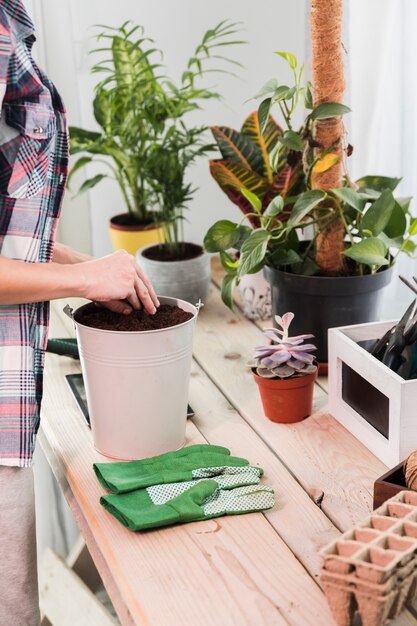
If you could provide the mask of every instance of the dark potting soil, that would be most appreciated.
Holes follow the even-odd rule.
[[[76,316],[76,320],[83,325],[103,330],[124,331],[145,331],[162,329],[178,325],[187,321],[193,317],[192,313],[186,311],[176,306],[164,305],[160,305],[155,315],[151,315],[144,310],[134,310],[131,314],[127,315],[115,313],[106,309],[97,307],[93,304],[87,308]]]
[[[173,254],[168,246],[164,245],[156,245],[149,248],[142,253],[147,258],[151,260],[166,262],[170,262],[188,260],[201,256],[203,252],[202,247],[198,245],[190,243],[181,243],[177,253]]]
[[[129,213],[126,213],[115,216],[111,218],[111,222],[114,226],[127,227],[137,227],[145,229],[150,227],[155,224],[154,220],[151,218],[144,220],[139,219],[135,216]]]

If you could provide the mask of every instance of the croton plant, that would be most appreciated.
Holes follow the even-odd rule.
[[[334,166],[340,158],[344,160],[353,151],[350,145],[335,152],[336,144],[326,150],[315,140],[315,128],[319,122],[344,115],[351,110],[343,104],[328,102],[313,107],[312,83],[302,84],[303,65],[299,66],[294,54],[279,52],[289,65],[294,78],[294,86],[281,85],[275,79],[268,82],[257,95],[263,99],[257,111],[251,114],[244,123],[240,132],[226,127],[213,127],[212,131],[223,158],[209,162],[211,173],[225,193],[245,214],[239,224],[228,220],[219,220],[207,232],[204,243],[207,252],[220,252],[222,264],[226,272],[222,287],[222,296],[225,303],[232,308],[232,287],[246,274],[256,273],[266,265],[293,273],[307,275],[320,275],[324,273],[316,261],[316,241],[334,221],[340,222],[344,231],[344,260],[341,275],[359,275],[378,272],[392,265],[400,252],[414,255],[416,247],[412,237],[417,234],[417,220],[410,212],[410,198],[395,197],[393,193],[402,179],[383,176],[365,176],[353,183],[346,172],[341,187],[325,191],[314,186],[314,178]],[[292,115],[301,102],[309,112],[299,130],[294,130]],[[271,115],[273,106],[278,109],[284,125],[279,125]]]

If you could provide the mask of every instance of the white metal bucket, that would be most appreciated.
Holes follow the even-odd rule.
[[[161,304],[177,305],[184,310],[193,314],[193,318],[179,325],[159,330],[128,332],[102,330],[85,326],[77,321],[78,313],[90,305],[85,305],[76,310],[73,316],[77,338],[95,449],[107,456],[123,460],[133,460],[156,455],[180,448],[184,443],[194,327],[198,309],[190,303],[175,298],[159,297]]]

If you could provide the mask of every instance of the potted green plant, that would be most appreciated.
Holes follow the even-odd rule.
[[[270,341],[267,345],[258,346],[255,350],[254,357],[248,364],[258,385],[265,414],[271,421],[283,423],[292,423],[300,421],[311,414],[312,408],[314,385],[318,369],[312,353],[317,349],[314,344],[304,342],[314,336],[307,334],[289,337],[289,327],[294,317],[293,313],[289,312],[281,316],[275,316],[275,322],[280,329],[275,328],[265,329],[264,333]]]
[[[253,207],[244,217],[258,220],[255,230],[223,219],[211,227],[205,238],[205,248],[210,252],[220,252],[226,274],[222,288],[223,300],[232,308],[232,287],[244,276],[264,269],[272,288],[273,312],[283,309],[295,311],[295,333],[305,328],[314,333],[317,341],[319,362],[327,362],[327,331],[329,327],[373,321],[377,316],[380,291],[391,279],[393,263],[400,252],[413,254],[416,246],[411,238],[417,231],[417,220],[409,213],[410,198],[395,198],[393,192],[401,179],[368,175],[353,183],[346,172],[339,186],[324,189],[318,187],[322,176],[337,165],[341,166],[351,151],[350,145],[343,149],[341,136],[325,148],[317,135],[317,127],[325,121],[339,124],[341,116],[349,112],[348,107],[336,101],[313,105],[312,84],[301,84],[303,66],[299,67],[296,58],[291,53],[279,52],[292,69],[295,84],[289,87],[272,80],[263,89],[265,97],[257,111],[261,132],[265,132],[272,106],[278,106],[284,123],[283,133],[269,156],[274,172],[278,171],[283,153],[289,164],[298,157],[303,167],[298,177],[296,192],[289,193],[286,188],[271,198],[267,206],[256,191],[248,189],[242,180],[241,191]],[[309,112],[300,129],[294,130],[292,116],[301,99]],[[230,249],[239,250],[238,261]],[[341,241],[341,251],[333,245]],[[336,238],[331,230],[337,226]]]
[[[100,60],[92,66],[91,72],[105,77],[96,84],[93,104],[94,116],[100,130],[92,131],[74,127],[70,128],[71,155],[81,155],[72,167],[70,178],[82,167],[92,162],[104,165],[108,170],[84,181],[79,191],[87,191],[108,177],[116,180],[122,192],[127,212],[114,216],[110,222],[110,233],[114,248],[124,248],[133,255],[143,246],[167,241],[169,252],[178,257],[190,253],[189,246],[181,241],[181,229],[182,211],[194,191],[184,178],[187,167],[211,148],[204,138],[205,127],[186,127],[183,116],[200,107],[202,102],[220,96],[216,91],[195,85],[208,72],[221,71],[209,64],[213,58],[219,58],[218,49],[235,42],[236,26],[227,20],[206,32],[201,42],[190,59],[178,85],[165,76],[165,69],[161,64],[162,53],[146,35],[142,26],[126,22],[119,28],[106,27],[97,35],[98,47],[91,52],[100,55]]]

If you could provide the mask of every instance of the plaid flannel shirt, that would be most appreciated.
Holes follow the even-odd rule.
[[[2,105],[0,121],[0,255],[24,262],[49,262],[52,258],[56,227],[67,177],[68,159],[68,136],[64,106],[54,86],[34,62],[31,51],[35,38],[33,25],[20,0],[0,0],[0,101]],[[31,465],[36,433],[39,428],[44,359],[49,317],[49,302],[0,306],[0,464],[26,467]]]

